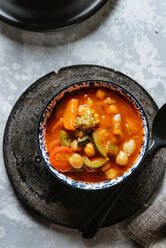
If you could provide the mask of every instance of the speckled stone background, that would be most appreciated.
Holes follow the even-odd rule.
[[[86,247],[105,248],[132,248],[136,246],[124,236],[124,230],[125,222],[112,227],[102,229],[94,240],[87,241],[80,238],[76,231],[39,221],[23,209],[14,194],[6,173],[3,161],[2,150],[2,141],[5,124],[8,116],[15,102],[24,90],[34,81],[43,75],[53,70],[57,70],[62,67],[74,64],[98,64],[111,67],[128,75],[137,81],[153,96],[159,107],[166,101],[166,51],[165,47],[166,31],[166,2],[161,0],[146,0],[142,1],[138,0],[114,0],[109,2],[97,14],[82,24],[72,29],[66,31],[48,34],[39,34],[17,30],[0,22],[0,129],[1,148],[0,155],[0,248],[34,248],[38,247],[43,248],[82,248]],[[160,197],[166,192],[166,184],[164,181],[158,197]]]

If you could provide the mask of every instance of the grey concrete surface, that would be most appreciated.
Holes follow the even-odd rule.
[[[42,222],[33,217],[27,212],[22,207],[14,194],[5,170],[2,153],[2,143],[4,127],[8,116],[15,102],[23,91],[34,81],[43,75],[53,70],[57,70],[62,67],[74,64],[95,64],[107,66],[123,72],[131,77],[141,84],[153,97],[159,107],[166,101],[166,51],[165,47],[166,31],[166,2],[161,0],[146,0],[142,1],[138,0],[110,0],[100,11],[88,20],[72,29],[48,34],[34,33],[18,30],[0,22],[0,137],[1,141],[0,146],[0,248],[34,248],[38,247],[43,248],[82,248],[86,247],[105,248],[132,248],[136,246],[124,235],[124,232],[126,223],[121,223],[115,226],[103,229],[99,232],[95,239],[89,241],[81,239],[77,231]],[[166,192],[166,184],[164,181],[158,197],[160,197]]]

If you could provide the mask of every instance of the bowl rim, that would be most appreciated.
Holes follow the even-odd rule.
[[[137,170],[141,165],[147,152],[149,144],[150,132],[148,120],[144,110],[141,104],[140,103],[133,94],[125,88],[116,83],[111,82],[111,81],[99,79],[89,79],[84,80],[80,80],[75,82],[70,83],[67,85],[58,90],[48,101],[42,111],[38,122],[37,131],[37,142],[40,154],[45,166],[58,180],[66,185],[71,188],[74,188],[79,190],[92,191],[104,190],[109,189],[118,185],[119,185],[124,182],[128,179],[134,174],[135,174]],[[123,176],[122,180],[113,184],[108,185],[105,187],[99,188],[95,188],[96,183],[97,184],[103,183],[103,182],[91,183],[79,181],[73,179],[71,180],[77,183],[75,184],[69,184],[67,181],[60,178],[53,172],[47,164],[43,155],[42,150],[40,146],[40,141],[39,137],[40,129],[40,124],[43,116],[45,112],[50,104],[54,99],[57,96],[65,90],[75,85],[86,83],[90,82],[89,83],[91,82],[96,83],[94,82],[100,83],[98,82],[109,84],[121,89],[122,91],[123,92],[130,95],[136,104],[140,108],[146,123],[146,130],[147,130],[145,139],[143,145],[145,142],[145,146],[143,154],[140,161],[137,166],[133,169],[129,175],[125,175],[125,174],[128,170],[125,172],[120,176],[118,178]],[[95,187],[84,188],[83,186],[83,188],[77,185],[78,182],[83,185],[92,185]],[[104,182],[112,182],[110,181],[112,180],[108,180]],[[63,175],[67,178],[71,178],[65,175]],[[102,88],[104,86],[98,86]],[[133,164],[129,169],[132,168]],[[64,96],[60,99],[61,100]],[[49,165],[52,167],[51,164]],[[56,169],[53,168],[55,171]]]

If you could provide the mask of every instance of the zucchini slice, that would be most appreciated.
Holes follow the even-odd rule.
[[[90,140],[89,136],[84,136],[80,138],[78,138],[78,146],[80,147],[84,147]]]
[[[61,130],[59,134],[60,145],[61,144],[63,146],[69,147],[70,145],[70,140],[69,136],[67,132],[63,130]]]
[[[94,131],[92,135],[95,146],[97,150],[102,156],[106,157],[107,156],[105,147],[104,146],[102,143],[101,139],[101,135],[99,130],[95,130],[97,131]]]
[[[102,158],[98,158],[94,160],[88,160],[90,159],[86,156],[84,156],[82,157],[85,165],[90,168],[95,168],[93,169],[98,168],[99,168],[105,164],[107,161],[108,163],[109,158],[108,157]]]

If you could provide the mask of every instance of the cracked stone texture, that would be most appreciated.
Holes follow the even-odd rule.
[[[64,228],[38,220],[27,212],[16,198],[6,173],[3,160],[2,151],[2,141],[5,124],[9,114],[15,102],[28,86],[37,79],[43,75],[53,70],[58,70],[62,67],[74,64],[96,64],[110,67],[123,72],[137,81],[151,94],[159,107],[166,101],[166,72],[165,68],[166,64],[165,56],[166,20],[166,5],[165,1],[146,0],[142,1],[138,0],[114,0],[109,2],[100,11],[88,20],[76,27],[68,30],[49,34],[33,33],[18,30],[0,22],[0,50],[1,54],[0,59],[0,134],[1,141],[0,165],[0,238],[1,248],[30,248],[39,247],[43,248],[48,247],[75,248],[79,247],[116,248],[126,247],[131,248],[136,246],[124,235],[125,226],[126,222],[100,230],[95,239],[89,241],[81,239],[75,230]],[[163,181],[158,197],[164,196],[166,189],[166,183]]]

